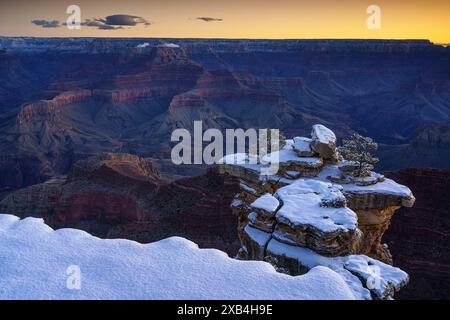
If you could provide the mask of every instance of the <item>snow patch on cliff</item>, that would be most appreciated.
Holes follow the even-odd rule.
[[[280,205],[280,204],[279,200],[270,194],[264,194],[264,195],[260,197],[251,204],[251,207],[257,209],[263,210],[269,213],[271,213],[275,212]]]
[[[334,232],[338,230],[348,231],[356,229],[357,225],[357,217],[355,212],[344,206],[336,208],[324,206],[322,205],[324,196],[329,201],[335,199],[344,198],[341,192],[342,186],[316,180],[300,179],[285,187],[279,189],[276,194],[284,204],[276,215],[277,220],[288,225],[307,225],[312,226],[324,232]]]
[[[312,268],[319,266],[325,266],[332,269],[339,274],[346,281],[348,286],[352,289],[356,297],[360,299],[371,299],[373,294],[375,298],[382,299],[391,296],[402,287],[408,283],[409,277],[407,273],[398,268],[389,265],[364,255],[352,255],[333,257],[329,257],[323,256],[307,248],[288,245],[280,242],[272,238],[267,247],[268,252],[281,256],[285,256],[297,260],[303,267]]]

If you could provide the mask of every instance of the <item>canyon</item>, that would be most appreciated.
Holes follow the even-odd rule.
[[[160,240],[167,236],[182,235],[194,240],[202,247],[215,248],[226,251],[232,258],[237,254],[240,244],[238,237],[238,219],[234,216],[230,205],[241,187],[239,181],[233,177],[220,175],[217,169],[211,169],[207,176],[185,178],[174,183],[165,184],[157,179],[158,174],[151,170],[143,171],[137,167],[140,161],[149,162],[153,168],[154,162],[126,155],[131,159],[125,163],[135,172],[141,172],[142,178],[118,178],[121,174],[112,179],[105,175],[97,177],[97,181],[91,181],[89,176],[77,178],[72,175],[71,181],[85,180],[77,185],[72,182],[65,188],[62,182],[67,180],[67,176],[51,180],[47,183],[19,190],[0,202],[0,211],[23,217],[31,216],[44,218],[45,222],[56,228],[71,227],[85,230],[99,237],[132,239],[144,243]],[[448,297],[449,291],[446,280],[448,276],[448,259],[446,229],[450,212],[448,203],[450,170],[442,169],[407,169],[397,172],[384,172],[386,176],[410,187],[417,200],[412,208],[401,207],[392,218],[389,226],[379,243],[386,243],[395,265],[406,271],[410,277],[410,283],[395,295],[395,299],[444,299]],[[128,190],[140,190],[132,186],[136,183],[154,190],[164,185],[163,192],[154,191],[154,195],[165,195],[155,204],[155,197],[150,202],[150,207],[145,210],[135,191],[125,193],[128,197],[124,203],[124,194],[112,181],[122,180],[129,186]],[[121,221],[121,217],[127,217],[137,207],[152,214],[135,222],[135,212],[131,221]],[[125,155],[110,155],[108,161],[113,163]],[[62,194],[67,194],[66,190],[70,190],[70,197],[66,200],[62,199]],[[95,193],[86,190],[92,187],[96,189]],[[179,197],[181,191],[185,197]],[[74,204],[78,205],[69,210]],[[171,216],[171,212],[177,213]]]
[[[193,121],[203,121],[204,129],[251,128],[277,128],[286,136],[305,135],[313,124],[322,123],[332,129],[340,140],[355,131],[374,138],[380,145],[379,156],[382,160],[377,170],[401,169],[418,163],[423,167],[445,167],[450,159],[448,138],[450,115],[450,80],[447,72],[450,67],[450,48],[432,44],[426,40],[231,40],[209,39],[107,39],[85,38],[47,39],[0,37],[0,147],[3,152],[0,162],[0,171],[8,177],[0,179],[1,193],[44,181],[56,175],[66,174],[74,162],[99,152],[128,153],[164,160],[170,159],[170,133],[177,128],[193,129]]]
[[[445,281],[448,277],[448,196],[450,152],[450,49],[424,40],[393,41],[385,40],[231,40],[209,39],[49,39],[0,37],[0,212],[23,217],[39,217],[55,229],[70,227],[84,230],[103,238],[125,238],[147,243],[175,235],[186,237],[204,248],[217,248],[230,254],[268,260],[282,272],[301,273],[310,267],[282,257],[279,253],[289,241],[303,244],[326,256],[341,256],[352,253],[369,257],[346,263],[365,264],[372,259],[399,267],[409,274],[409,284],[395,295],[395,299],[448,298],[450,290]],[[256,207],[252,216],[235,213],[257,200],[251,190],[263,191],[248,183],[257,180],[253,172],[234,167],[229,173],[204,166],[174,166],[170,159],[171,148],[170,135],[176,128],[194,129],[194,121],[202,121],[204,129],[216,128],[224,132],[227,128],[278,128],[287,137],[309,136],[312,124],[322,123],[334,131],[338,143],[355,131],[379,141],[377,172],[409,187],[417,199],[415,203],[398,196],[353,194],[347,190],[345,208],[357,213],[358,225],[346,233],[328,233],[283,223],[274,224],[272,213]],[[317,175],[334,160],[325,155],[320,161],[291,164],[282,172],[286,179],[299,179],[297,168],[308,177]],[[274,253],[267,256],[249,237],[254,226],[280,240],[264,250]],[[385,298],[392,293],[390,289],[383,293],[370,293],[370,297]],[[301,151],[303,157],[313,156],[317,152],[310,148]],[[284,187],[277,184],[265,191],[274,194]],[[248,181],[244,185],[235,176]],[[288,240],[282,234],[292,235]]]
[[[237,223],[231,216],[229,205],[238,189],[238,184],[231,180],[226,180],[213,169],[201,176],[181,179],[169,184],[160,178],[158,170],[154,161],[143,159],[134,155],[105,153],[77,161],[67,176],[57,176],[43,183],[24,188],[10,194],[0,201],[0,212],[10,212],[19,217],[32,217],[43,218],[46,224],[54,228],[75,228],[84,230],[96,236],[104,238],[124,238],[138,241],[142,243],[149,243],[175,235],[182,236],[196,242],[201,247],[211,247],[220,249],[234,256],[239,246],[236,234]]]

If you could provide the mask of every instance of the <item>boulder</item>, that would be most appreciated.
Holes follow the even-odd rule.
[[[336,158],[336,137],[333,131],[322,125],[317,124],[313,126],[311,134],[312,139],[311,146],[312,150],[319,154],[319,156],[325,159],[332,159]]]

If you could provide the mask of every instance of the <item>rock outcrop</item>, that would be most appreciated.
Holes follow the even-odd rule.
[[[311,135],[312,139],[311,144],[310,142],[311,149],[315,151],[321,158],[325,159],[329,159],[336,158],[336,137],[334,133],[329,129],[322,125],[318,124],[313,126]]]
[[[392,260],[387,246],[381,243],[381,239],[395,211],[402,206],[411,207],[414,203],[415,199],[410,190],[406,187],[375,173],[371,173],[371,178],[356,183],[340,169],[336,149],[336,140],[333,132],[322,125],[316,125],[313,130],[312,139],[298,137],[287,141],[285,147],[277,153],[279,168],[277,175],[264,176],[260,173],[265,164],[251,164],[247,155],[227,155],[219,166],[221,172],[240,179],[241,192],[237,194],[231,205],[234,212],[238,219],[238,232],[241,243],[241,248],[237,256],[242,259],[266,260],[274,264],[279,269],[291,274],[301,274],[318,265],[325,265],[340,273],[354,290],[356,295],[363,299],[388,299],[409,281],[407,274],[399,269],[391,266]],[[314,154],[309,153],[308,141]],[[268,154],[266,160],[275,154]]]

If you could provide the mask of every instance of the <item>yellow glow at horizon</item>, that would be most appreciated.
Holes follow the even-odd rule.
[[[281,0],[152,0],[120,1],[116,0],[78,1],[67,0],[53,1],[48,0],[32,1],[17,0],[13,2],[0,4],[0,35],[55,37],[159,37],[188,38],[260,38],[275,39],[298,38],[331,38],[428,39],[437,43],[450,43],[450,1],[444,0],[419,1],[357,0],[332,1],[328,0],[305,1]],[[151,21],[152,25],[148,27],[140,26],[112,31],[84,27],[80,30],[69,30],[65,27],[50,29],[41,28],[30,23],[32,19],[44,19],[65,21],[68,16],[65,11],[66,7],[77,1],[81,8],[82,19],[103,17],[114,14],[129,14],[143,17]],[[369,30],[366,26],[367,13],[366,8],[373,3],[381,7],[382,28],[378,30]],[[206,22],[195,19],[202,16],[223,18],[222,22]]]

